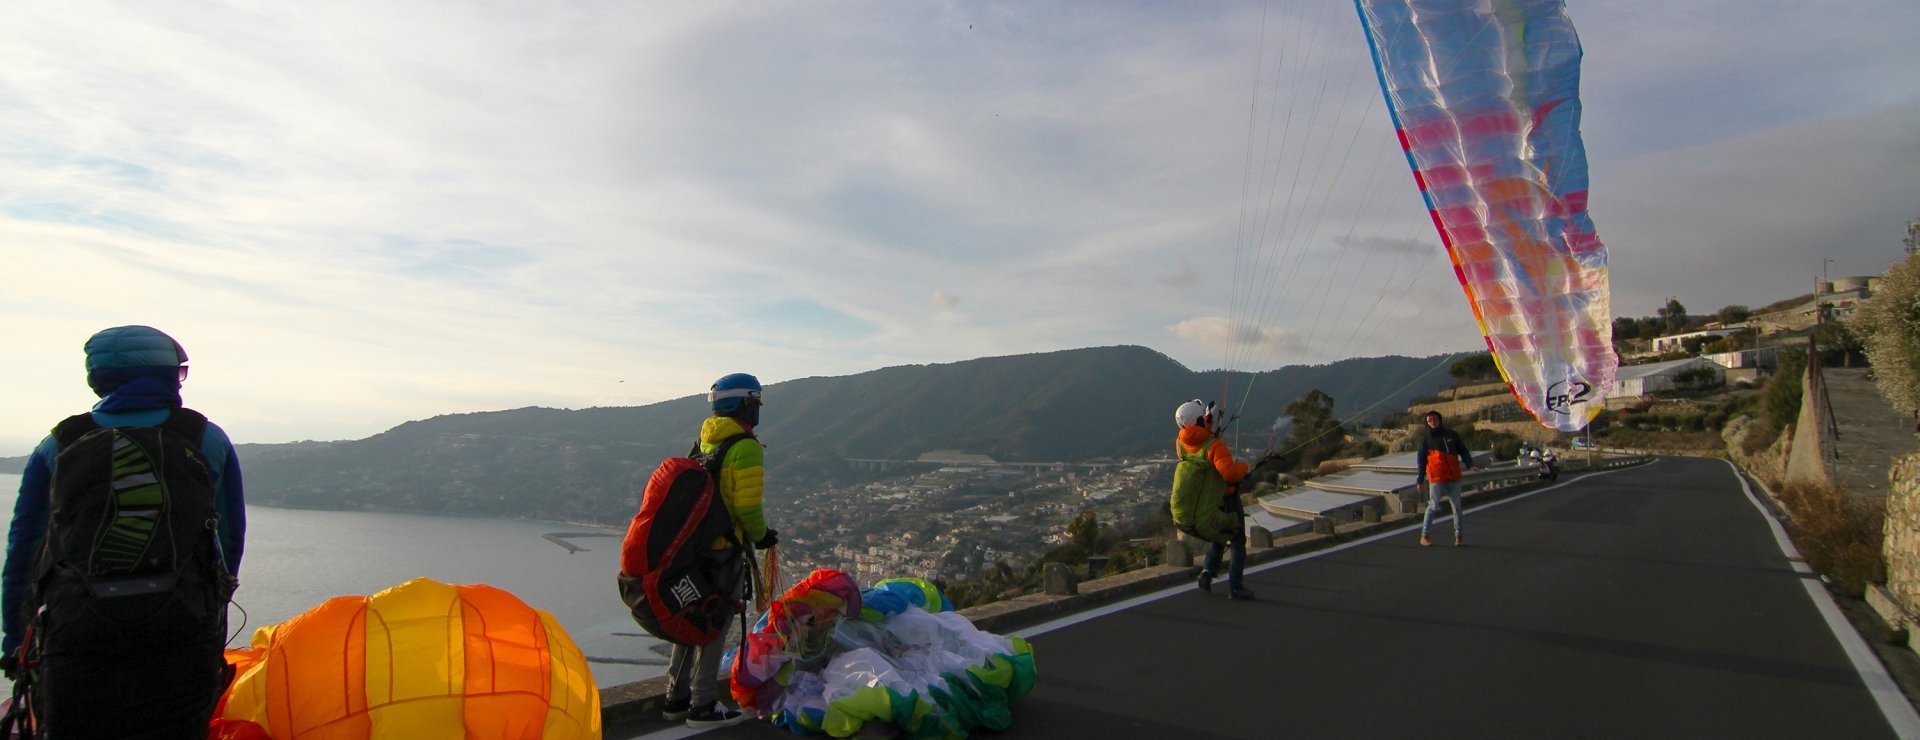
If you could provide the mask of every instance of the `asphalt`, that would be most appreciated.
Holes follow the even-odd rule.
[[[1186,587],[1168,589],[1028,629],[1040,672],[1035,692],[1013,705],[1014,726],[1002,737],[1605,737],[1896,738],[1892,721],[1914,730],[1913,708],[1901,699],[1890,721],[1814,595],[1819,592],[1783,553],[1767,518],[1748,498],[1731,466],[1711,459],[1665,458],[1648,465],[1586,476],[1492,504],[1467,507],[1468,547],[1420,547],[1413,528],[1259,566],[1247,575],[1257,601],[1235,602]],[[773,737],[787,735],[762,722],[706,733],[718,737]],[[624,729],[616,737],[683,735],[685,730],[660,722]],[[1450,543],[1452,530],[1436,522],[1435,543]]]

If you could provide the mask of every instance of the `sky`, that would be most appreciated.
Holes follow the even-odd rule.
[[[0,8],[0,376],[0,456],[25,454],[54,422],[91,404],[80,346],[105,327],[145,323],[174,335],[192,357],[184,397],[242,442],[357,439],[433,415],[519,408],[641,405],[701,393],[721,374],[752,371],[767,383],[906,365],[1120,344],[1149,346],[1193,368],[1250,371],[1359,356],[1436,354],[1484,347],[1397,146],[1351,2],[433,2],[7,4]],[[1581,96],[1594,221],[1608,251],[1614,314],[1649,316],[1671,295],[1697,314],[1805,294],[1816,277],[1878,274],[1901,255],[1906,222],[1920,217],[1920,5],[1909,0],[1569,0],[1585,52]]]

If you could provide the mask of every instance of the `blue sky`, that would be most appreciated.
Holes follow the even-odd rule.
[[[100,327],[142,322],[175,334],[194,358],[186,399],[246,442],[363,438],[413,418],[506,408],[638,405],[701,392],[719,374],[748,370],[768,381],[1116,343],[1151,346],[1193,367],[1248,370],[1356,356],[1472,350],[1480,341],[1394,141],[1349,1],[1190,3],[422,3],[402,0],[230,6],[177,3],[13,3],[0,10],[0,315],[0,376],[12,391],[0,411],[0,455],[23,454],[51,423],[93,401],[82,379],[80,343]],[[1610,251],[1615,313],[1647,316],[1671,294],[1698,312],[1805,293],[1816,274],[1878,274],[1898,255],[1904,222],[1920,216],[1920,91],[1913,1],[1784,2],[1571,0],[1586,53],[1583,98],[1595,222]]]

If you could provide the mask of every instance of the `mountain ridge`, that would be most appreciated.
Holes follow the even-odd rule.
[[[755,431],[768,447],[769,502],[783,497],[783,487],[828,481],[843,472],[848,458],[909,460],[931,450],[960,450],[1010,462],[1073,462],[1107,458],[1164,456],[1172,438],[1171,411],[1183,399],[1217,397],[1227,379],[1226,370],[1195,371],[1151,348],[1123,345],[882,368],[846,376],[800,378],[768,385],[764,423]],[[703,393],[642,406],[568,410],[538,407],[444,415],[404,423],[363,440],[240,446],[251,502],[295,507],[395,510],[616,523],[632,516],[635,483],[662,458],[685,453],[708,410]],[[1426,357],[1357,358],[1310,366],[1290,366],[1257,373],[1233,373],[1236,388],[1252,388],[1241,405],[1242,433],[1267,429],[1286,404],[1315,387],[1335,397],[1342,418],[1378,401],[1362,418],[1375,421],[1451,384],[1441,368],[1457,354]]]

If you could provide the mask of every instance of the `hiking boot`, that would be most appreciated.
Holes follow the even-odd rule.
[[[1454,539],[1454,546],[1459,547],[1464,546],[1464,540],[1463,536],[1457,535]]]
[[[677,700],[669,699],[664,704],[662,716],[665,721],[678,721],[686,719],[690,712],[691,707],[689,699],[681,699]]]
[[[1420,538],[1419,544],[1424,547],[1431,546],[1431,540],[1427,534],[1423,533]]]
[[[1234,586],[1230,589],[1229,596],[1231,600],[1253,600],[1255,597],[1252,591],[1243,586]]]
[[[1211,571],[1202,570],[1199,574],[1196,582],[1198,589],[1211,594],[1212,583],[1215,577]]]
[[[729,726],[739,724],[747,719],[746,715],[741,711],[716,702],[711,705],[694,710],[686,717],[686,724],[689,728],[700,729]]]

